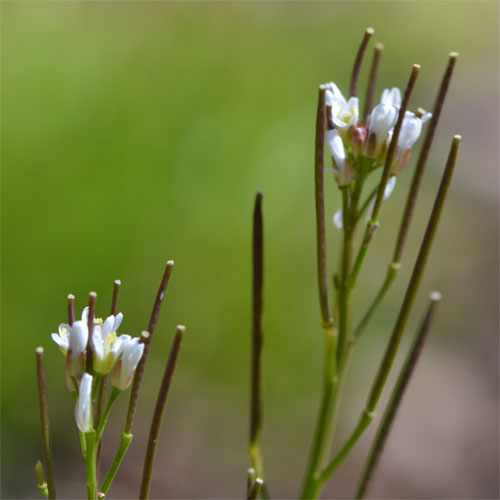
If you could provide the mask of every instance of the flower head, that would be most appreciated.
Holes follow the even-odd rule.
[[[130,384],[138,363],[143,355],[144,347],[144,343],[139,343],[139,337],[132,338],[126,334],[119,337],[122,339],[121,354],[120,358],[114,369],[112,376],[112,385],[122,391],[124,391]]]
[[[69,338],[71,327],[69,324],[60,324],[58,328],[58,333],[52,333],[51,336],[52,338],[59,346],[65,356],[69,347]]]
[[[325,102],[332,122],[341,132],[345,132],[352,127],[357,125],[359,118],[359,101],[357,97],[352,97],[347,101],[337,86],[332,82],[329,83],[324,85],[325,89]]]
[[[75,417],[77,425],[81,432],[86,433],[92,431],[92,387],[93,377],[87,373],[84,373],[79,385],[79,389],[78,400],[75,406]]]

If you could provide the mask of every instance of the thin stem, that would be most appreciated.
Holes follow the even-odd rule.
[[[143,355],[137,367],[132,386],[124,433],[130,434],[132,429],[134,420],[138,395],[151,342],[159,315],[171,273],[172,273],[175,261],[169,260],[166,264],[165,270],[154,303],[147,330],[150,336],[144,342],[145,346]]]
[[[247,498],[250,493],[256,478],[256,473],[254,468],[250,467],[247,471],[247,477],[246,492]]]
[[[359,75],[365,52],[370,39],[374,33],[374,29],[370,27],[366,29],[361,43],[356,56],[352,73],[350,87],[350,97],[357,97],[357,87]]]
[[[185,330],[184,326],[178,325],[163,378],[157,400],[154,413],[151,424],[144,464],[139,497],[144,500],[148,498],[156,449],[160,431],[162,419],[166,404],[173,375],[179,354]]]
[[[382,301],[386,293],[399,273],[401,265],[397,263],[391,263],[388,268],[385,279],[379,291],[375,297],[369,308],[356,328],[353,333],[352,342],[356,342],[364,331],[376,310]]]
[[[384,356],[371,389],[367,404],[367,412],[373,411],[378,401],[392,365],[414,301],[425,267],[449,186],[452,176],[455,164],[461,137],[455,134],[451,147],[447,162],[427,227],[404,299],[391,337]]]
[[[75,297],[72,293],[67,296],[68,304],[68,323],[71,327],[75,319],[75,307],[74,303],[75,301]]]
[[[349,194],[348,187],[342,188],[343,204],[343,214],[344,218],[343,225],[343,244],[341,264],[339,276],[340,276],[339,289],[338,293],[339,329],[337,351],[337,364],[340,364],[344,353],[346,340],[349,334],[351,319],[351,307],[352,287],[348,281],[352,264],[352,260],[354,248],[354,225],[349,216],[352,212],[354,215],[357,211],[357,200],[353,197],[351,206],[349,206],[348,197]]]
[[[48,406],[46,382],[45,369],[43,356],[44,350],[41,346],[35,349],[36,356],[38,389],[39,397],[40,418],[42,435],[43,452],[47,476],[48,498],[51,500],[56,498],[53,463],[50,440],[50,424],[48,410]]]
[[[130,445],[133,438],[133,434],[122,433],[120,440],[119,447],[113,461],[100,489],[100,493],[105,495],[107,494],[126,453]]]
[[[376,88],[376,84],[380,59],[383,49],[383,44],[379,43],[375,44],[371,68],[370,70],[369,81],[365,100],[365,104],[363,114],[365,120],[371,112],[373,107],[374,96]]]
[[[263,198],[262,192],[258,192],[255,199],[253,219],[252,271],[253,275],[252,294],[253,309],[252,314],[252,343],[251,376],[250,426],[249,443],[248,451],[251,463],[258,477],[264,478],[262,453],[261,449],[262,415],[261,376],[263,332],[263,317],[264,265],[264,259],[263,250],[264,246],[262,202]],[[268,496],[266,487],[264,496]]]
[[[119,310],[119,302],[121,287],[121,281],[119,280],[115,280],[114,283],[112,301],[111,310],[111,314],[115,316],[118,314]]]
[[[86,372],[93,376],[93,347],[92,336],[94,328],[95,310],[97,295],[95,292],[89,292],[89,300],[88,323],[88,336],[86,354]]]
[[[315,498],[319,487],[317,480],[317,473],[323,465],[328,455],[333,427],[333,418],[335,413],[336,399],[338,380],[336,373],[336,334],[333,327],[325,330],[325,352],[323,384],[322,395],[308,465],[300,498],[305,499]]]
[[[426,339],[431,329],[434,318],[437,305],[441,299],[441,295],[437,291],[430,294],[430,304],[424,319],[420,328],[409,351],[380,424],[368,456],[355,498],[360,499],[364,497],[383,450],[403,396],[421,352]]]
[[[113,405],[117,398],[122,392],[118,389],[114,387],[113,388],[107,403],[102,416],[98,424],[95,439],[97,444],[100,443],[101,438],[108,420],[112,405]]]
[[[422,178],[442,109],[446,96],[453,71],[458,55],[455,51],[449,54],[448,64],[443,77],[436,99],[433,110],[432,115],[420,152],[414,173],[408,197],[407,198],[404,212],[401,221],[392,261],[396,263],[401,262],[402,255],[406,239],[412,218]]]
[[[317,273],[319,296],[322,324],[326,327],[331,326],[332,320],[329,309],[327,277],[326,252],[325,223],[324,194],[324,150],[325,128],[325,88],[321,85],[319,89],[316,124],[315,153],[315,198],[316,220]]]
[[[85,433],[87,454],[85,460],[86,464],[87,482],[87,492],[88,500],[97,500],[98,497],[97,484],[96,458],[97,444],[95,440],[95,432],[93,429],[91,432]]]
[[[320,477],[320,482],[325,483],[328,479],[343,461],[357,442],[364,431],[369,425],[374,417],[374,413],[362,413],[362,415],[355,429],[350,437],[342,448],[321,474]]]

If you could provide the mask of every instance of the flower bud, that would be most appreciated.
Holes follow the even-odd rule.
[[[67,372],[70,377],[78,377],[83,373],[85,364],[85,354],[88,337],[88,325],[83,321],[75,321],[71,327],[69,335],[69,346],[66,361],[66,368]]]
[[[326,133],[326,140],[334,161],[334,173],[337,183],[341,186],[349,184],[353,177],[352,170],[346,157],[345,151],[342,139],[337,131],[338,130],[328,130]]]
[[[86,433],[92,431],[92,389],[93,377],[87,373],[84,373],[80,382],[78,400],[75,406],[75,417],[77,425],[81,432]]]
[[[376,158],[380,153],[388,136],[389,132],[394,126],[397,120],[398,114],[397,108],[391,105],[391,106],[381,103],[374,108],[369,118],[368,129],[368,140],[365,149],[365,155],[369,157]]]
[[[112,385],[122,391],[123,391],[129,387],[136,369],[137,365],[143,354],[144,348],[144,344],[139,342],[140,338],[132,338],[126,335],[122,335],[122,351],[120,359],[116,365],[112,375]]]

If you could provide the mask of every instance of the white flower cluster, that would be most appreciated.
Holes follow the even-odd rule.
[[[385,162],[390,142],[398,117],[399,109],[401,105],[401,91],[397,88],[385,89],[382,94],[380,103],[376,105],[364,122],[359,118],[359,103],[356,96],[346,100],[339,89],[334,83],[330,82],[321,86],[325,91],[325,102],[329,127],[326,133],[326,140],[334,161],[334,171],[337,182],[341,187],[349,184],[356,176],[356,171],[346,152],[346,146],[350,147],[353,157],[361,156],[372,159],[377,165]],[[422,126],[432,116],[430,112],[419,116],[412,112],[407,111],[404,117],[391,167],[391,174],[395,175],[407,165],[412,147],[421,134]]]
[[[95,373],[102,375],[108,374],[114,368],[111,379],[113,386],[122,391],[126,389],[130,384],[138,363],[142,356],[144,349],[144,344],[140,343],[138,337],[133,338],[124,334],[117,336],[116,332],[122,321],[124,315],[120,313],[115,316],[111,315],[104,320],[100,319],[95,319],[92,337],[93,353],[93,369]],[[58,333],[53,333],[52,338],[58,344],[66,358],[66,371],[69,379],[82,377],[85,366],[85,360],[88,337],[88,306],[83,311],[81,320],[74,321],[72,325],[66,324],[59,325]]]

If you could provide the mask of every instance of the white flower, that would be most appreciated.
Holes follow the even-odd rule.
[[[402,100],[400,91],[398,87],[394,87],[390,89],[386,89],[382,92],[381,99],[380,103],[390,106],[395,106],[399,108],[401,105]]]
[[[347,161],[343,142],[337,130],[327,130],[326,135],[326,141],[333,157],[336,168],[334,174],[339,185],[342,186],[346,185],[352,180],[351,170],[348,161]]]
[[[75,406],[75,417],[77,425],[81,432],[86,433],[92,431],[92,387],[93,377],[87,373],[84,373],[80,382],[78,400]]]
[[[391,130],[396,123],[398,116],[398,110],[395,106],[382,103],[379,103],[373,110],[368,120],[368,137],[366,142],[365,153],[368,157],[377,157],[383,147],[386,140],[389,136]]]
[[[411,112],[407,111],[405,114],[398,139],[394,158],[391,167],[391,171],[394,173],[401,171],[405,167],[408,162],[411,148],[418,139],[421,133],[423,124],[431,118],[432,114],[430,113],[426,113],[420,117]]]
[[[69,342],[71,329],[72,327],[68,324],[59,324],[58,333],[52,333],[51,336],[54,341],[58,344],[62,351],[65,356],[69,347]],[[82,319],[86,324],[88,321],[88,306],[82,311]]]
[[[407,111],[404,118],[398,139],[397,148],[405,151],[413,146],[421,134],[423,124],[431,118],[432,114],[430,113],[425,113],[421,118],[411,112]]]
[[[60,324],[58,328],[58,333],[52,333],[51,336],[54,341],[58,344],[65,356],[69,347],[69,335],[71,328],[69,324]]]
[[[120,359],[116,365],[112,375],[112,385],[122,391],[128,388],[131,382],[138,363],[143,355],[144,347],[144,343],[139,343],[139,337],[132,338],[127,335],[123,335],[120,337],[122,340],[122,350]]]
[[[357,97],[352,97],[347,101],[338,88],[333,82],[324,85],[325,91],[325,104],[331,108],[331,117],[335,126],[344,131],[357,124],[359,117],[359,101]]]
[[[95,371],[102,374],[109,373],[113,367],[121,352],[122,345],[124,336],[117,337],[116,332],[121,323],[124,315],[120,313],[116,317],[112,315],[105,319],[102,325],[97,324],[94,327],[92,339],[94,348],[93,366]]]

